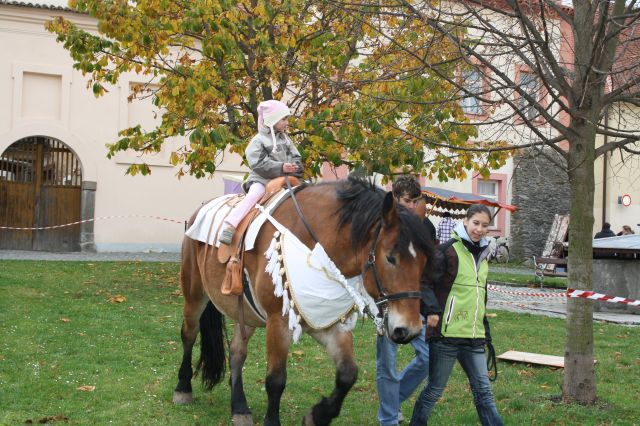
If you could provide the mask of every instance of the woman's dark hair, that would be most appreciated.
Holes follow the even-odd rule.
[[[480,213],[486,213],[491,220],[492,216],[491,212],[487,206],[480,204],[472,204],[468,209],[466,213],[466,219],[471,219],[474,215]]]
[[[421,189],[419,184],[415,178],[411,176],[401,176],[394,181],[392,185],[392,190],[393,194],[396,199],[400,198],[405,192],[409,198],[418,198],[421,194]]]

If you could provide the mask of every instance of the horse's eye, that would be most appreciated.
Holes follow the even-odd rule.
[[[389,263],[393,265],[396,265],[396,258],[394,256],[388,255],[387,254],[386,258]]]

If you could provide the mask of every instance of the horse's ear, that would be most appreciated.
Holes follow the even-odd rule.
[[[426,217],[427,213],[427,209],[425,201],[423,197],[419,202],[414,211],[419,218],[423,219]]]
[[[396,207],[396,202],[392,192],[388,192],[385,197],[382,208],[383,227],[392,227],[398,223],[398,215]]]

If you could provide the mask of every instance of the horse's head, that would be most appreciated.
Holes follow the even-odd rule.
[[[406,343],[422,331],[422,323],[419,315],[420,287],[420,279],[432,249],[427,231],[418,216],[397,205],[392,194],[388,193],[385,197],[380,214],[381,220],[373,229],[370,253],[366,266],[365,283],[367,290],[377,301],[384,315],[387,336],[398,343]]]
[[[349,202],[340,209],[340,225],[351,223],[352,246],[367,254],[363,272],[364,283],[368,293],[376,299],[385,319],[384,324],[388,336],[397,343],[406,343],[420,333],[422,325],[419,313],[420,299],[420,280],[427,261],[431,257],[432,247],[431,239],[420,218],[395,202],[393,195],[366,185],[358,180],[350,179],[338,191],[339,198]]]

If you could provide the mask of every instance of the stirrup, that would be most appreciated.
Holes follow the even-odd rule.
[[[231,226],[226,227],[221,233],[219,237],[219,242],[226,245],[230,245],[233,239],[236,229]]]

